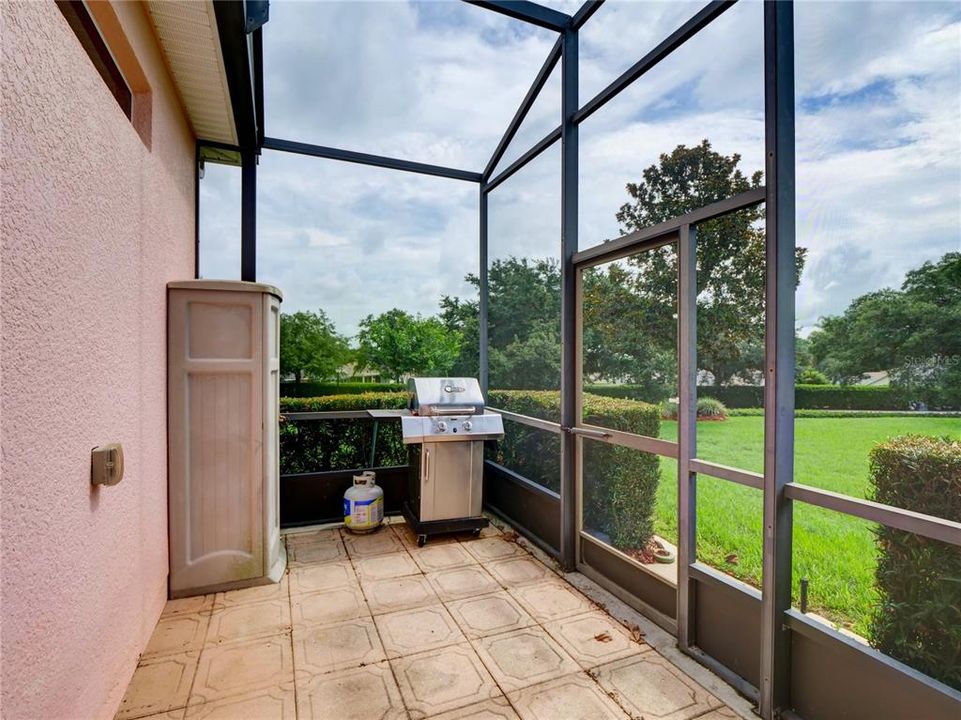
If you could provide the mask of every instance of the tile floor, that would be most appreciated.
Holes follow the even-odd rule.
[[[264,718],[283,720],[460,719],[589,720],[638,718],[665,720],[732,720],[742,716],[620,623],[512,537],[491,527],[478,538],[444,538],[419,549],[409,528],[399,522],[364,537],[334,529],[287,535],[289,571],[280,584],[168,602],[117,714],[118,720],[145,718],[170,720]]]

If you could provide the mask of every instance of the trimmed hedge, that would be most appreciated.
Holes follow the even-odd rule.
[[[961,417],[961,412],[955,411],[896,411],[892,410],[884,411],[852,410],[813,410],[799,409],[794,412],[794,418],[867,418],[890,417]],[[730,417],[764,417],[764,408],[729,408],[726,413]]]
[[[398,383],[372,383],[350,382],[341,383],[283,382],[280,385],[280,395],[287,398],[312,398],[335,395],[347,395],[376,392],[404,391],[406,386]]]
[[[879,600],[870,629],[870,643],[881,651],[957,689],[961,689],[961,548],[881,525],[876,531],[879,553],[876,580]],[[914,435],[898,437],[875,446],[870,455],[872,497],[874,501],[961,522],[961,440]]]
[[[653,533],[653,515],[659,476],[659,458],[654,455],[597,441],[584,440],[584,522],[586,529],[607,535],[614,546],[626,550],[639,550],[645,548]],[[489,448],[487,457],[524,476],[557,492],[560,478],[560,438],[558,434],[507,421],[505,425],[505,438]],[[657,406],[635,401],[585,394],[583,398],[584,423],[653,437],[657,437],[660,429],[660,411]],[[487,404],[501,409],[560,423],[560,395],[558,391],[491,390]]]
[[[868,410],[910,410],[911,402],[926,399],[905,388],[886,386],[861,386],[811,385],[797,384],[795,388],[795,406],[799,409]],[[764,386],[744,385],[726,386],[698,386],[698,395],[717,399],[729,408],[761,408],[764,403]],[[634,385],[595,385],[586,386],[591,393],[608,396],[628,398],[647,401],[649,393],[645,387]]]
[[[280,474],[285,474],[366,468],[370,466],[370,455],[373,438],[373,420],[355,419],[324,421],[293,421],[284,419],[283,413],[358,410],[373,408],[404,408],[407,402],[407,392],[381,392],[305,398],[281,398],[280,451]],[[378,430],[376,451],[373,466],[403,465],[407,463],[407,453],[401,439],[399,422],[380,422]]]

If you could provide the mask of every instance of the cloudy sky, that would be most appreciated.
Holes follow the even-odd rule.
[[[961,12],[955,2],[801,2],[796,5],[798,244],[810,250],[797,300],[798,323],[806,333],[822,315],[842,312],[853,297],[876,288],[899,285],[907,269],[961,247]],[[555,39],[556,35],[460,2],[275,2],[265,32],[266,133],[272,136],[480,171],[484,166]],[[264,151],[259,170],[258,275],[286,291],[285,310],[324,308],[344,333],[354,334],[360,318],[396,307],[425,314],[435,313],[440,294],[469,294],[463,275],[477,270],[477,185]],[[585,248],[619,234],[614,214],[627,197],[624,188],[663,152],[708,138],[719,152],[741,154],[746,173],[763,167],[762,9],[759,2],[743,0],[581,126],[580,245]],[[584,103],[697,10],[701,3],[608,1],[580,32],[580,101]],[[559,147],[555,147],[493,192],[490,198],[490,255],[557,256],[559,240]],[[201,190],[201,272],[206,278],[239,276],[239,170],[209,165]],[[502,162],[502,168],[559,123],[559,68]],[[543,3],[573,13],[578,3]]]

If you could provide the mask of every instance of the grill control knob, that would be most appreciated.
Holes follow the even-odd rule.
[[[472,423],[469,421],[465,421],[462,426],[465,432],[466,431],[470,431],[472,428]]]
[[[437,430],[440,432],[444,432],[447,428],[447,424],[443,421],[439,421],[437,424]]]

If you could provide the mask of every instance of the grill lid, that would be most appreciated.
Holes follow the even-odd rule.
[[[478,381],[473,378],[410,378],[408,382],[408,407],[413,414],[424,416],[451,415],[483,415],[485,402]]]

